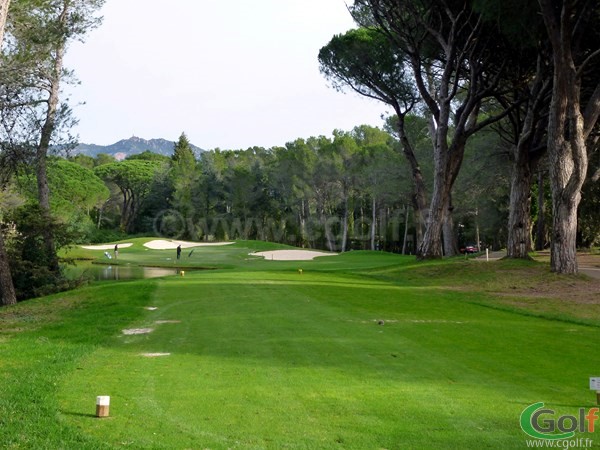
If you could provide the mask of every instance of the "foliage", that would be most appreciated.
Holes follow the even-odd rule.
[[[114,183],[119,189],[121,193],[123,202],[121,212],[121,230],[128,232],[133,231],[134,220],[144,200],[149,194],[158,175],[164,168],[163,164],[158,161],[141,160],[136,159],[102,165],[95,168],[96,175],[108,182]]]
[[[131,155],[126,158],[128,160],[137,160],[154,161],[158,162],[165,163],[169,161],[169,157],[161,154],[151,152],[150,150],[145,150],[144,152],[137,154]]]
[[[582,195],[583,198],[580,206],[579,215],[579,229],[581,244],[586,247],[592,247],[600,245],[600,182],[589,178],[584,185]]]
[[[14,227],[10,233],[6,234],[6,246],[16,293],[18,301],[68,289],[77,285],[77,281],[67,280],[61,273],[50,270],[48,262],[52,256],[48,255],[48,251],[44,243],[44,231],[48,227],[52,230],[58,249],[74,241],[74,236],[71,230],[56,222],[48,224],[38,206],[30,203],[22,206],[10,212],[4,219]]]
[[[52,211],[57,218],[65,222],[69,222],[71,218],[84,216],[103,204],[109,198],[109,192],[103,181],[94,174],[93,170],[61,158],[51,158],[48,165],[48,180],[50,189],[52,193],[51,201]],[[36,197],[35,179],[31,175],[21,178],[21,185],[29,194],[31,201]]]
[[[378,28],[360,28],[351,30],[342,35],[335,35],[327,46],[323,47],[319,53],[319,59],[321,71],[339,89],[349,87],[361,95],[382,101],[395,108],[396,112],[400,115],[400,110],[409,111],[419,99],[410,76],[410,70],[405,62],[406,56],[400,52]]]

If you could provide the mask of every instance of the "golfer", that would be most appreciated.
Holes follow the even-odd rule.
[[[118,257],[118,244],[116,244],[114,248],[114,256],[116,260]]]
[[[176,252],[177,252],[177,260],[179,260],[181,256],[181,245],[178,245]]]

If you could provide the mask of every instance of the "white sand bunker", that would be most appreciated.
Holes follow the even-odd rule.
[[[143,308],[149,311],[154,311],[158,309],[158,307],[154,307],[151,306]]]
[[[154,331],[152,328],[138,328],[134,329],[126,329],[121,332],[125,335],[135,335],[148,334]]]
[[[154,324],[178,324],[182,322],[179,320],[158,320],[154,322],[156,323]]]
[[[80,247],[84,249],[95,250],[113,250],[115,246],[116,245],[118,245],[119,249],[131,247],[134,244],[130,243],[122,243],[124,244],[119,243],[119,244],[112,244],[96,245],[82,246]]]
[[[172,240],[152,240],[142,245],[150,249],[157,250],[167,250],[176,249],[180,244],[182,248],[191,248],[205,246],[221,246],[230,245],[235,242],[203,243],[195,242]]]
[[[170,353],[143,353],[139,355],[141,356],[151,358],[160,357],[169,356],[172,354]]]
[[[337,256],[337,253],[322,252],[309,250],[278,250],[274,251],[268,251],[252,253],[248,254],[251,256],[261,256],[268,260],[285,261],[303,261],[312,260],[317,257],[326,256]]]

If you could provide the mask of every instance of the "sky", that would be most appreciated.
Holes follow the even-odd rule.
[[[330,136],[334,129],[349,130],[360,124],[382,126],[381,115],[387,112],[385,105],[350,92],[337,92],[319,72],[318,52],[333,36],[354,27],[344,0],[146,0],[107,0],[100,13],[104,18],[102,25],[87,36],[85,42],[70,44],[64,64],[73,71],[81,84],[64,89],[80,122],[74,131],[82,143],[106,145],[134,136],[146,139],[161,138],[176,141],[183,131],[193,144],[205,149],[244,149],[252,146],[273,147],[301,138],[323,135]]]

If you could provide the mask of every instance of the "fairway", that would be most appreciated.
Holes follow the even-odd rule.
[[[100,285],[17,306],[0,336],[3,345],[0,368],[4,380],[0,400],[3,441],[10,448],[151,448],[434,449],[525,448],[526,435],[519,428],[519,415],[527,405],[541,401],[560,414],[575,414],[579,407],[592,408],[595,399],[586,383],[598,370],[597,346],[600,336],[598,325],[554,320],[490,305],[492,294],[471,289],[454,289],[420,277],[420,270],[468,268],[463,261],[416,267],[413,258],[369,252],[358,252],[301,263],[241,259],[249,252],[244,243],[225,249],[212,248],[207,252],[223,252],[211,263],[231,265],[229,269],[189,272],[183,277]],[[93,418],[96,395],[111,395],[110,419]],[[29,328],[22,318],[50,312],[55,301],[61,306],[47,325],[42,318]],[[6,390],[12,378],[28,373],[29,389]],[[153,329],[147,334],[125,334],[122,330]],[[38,395],[38,407],[19,403]],[[50,365],[48,375],[30,373]],[[594,438],[590,432],[577,436]]]

